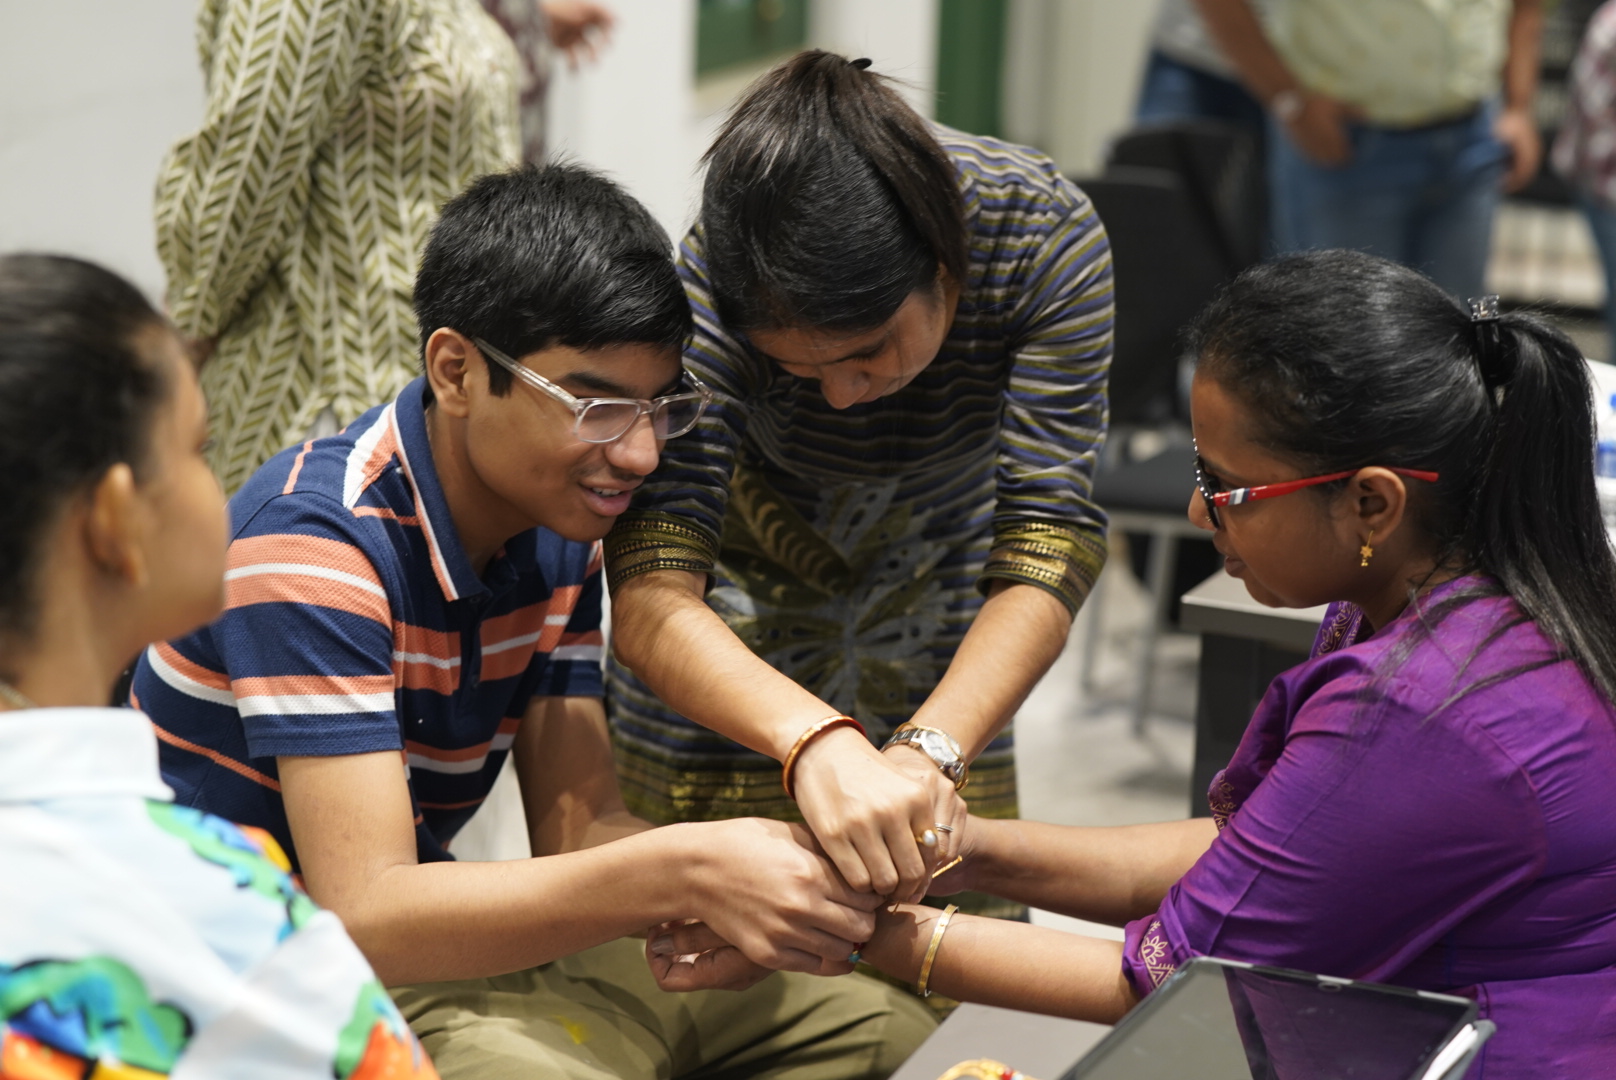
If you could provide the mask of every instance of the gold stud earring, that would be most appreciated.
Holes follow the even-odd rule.
[[[1374,531],[1371,529],[1368,536],[1361,547],[1359,553],[1361,557],[1360,567],[1369,567],[1369,561],[1374,553],[1372,546]]]

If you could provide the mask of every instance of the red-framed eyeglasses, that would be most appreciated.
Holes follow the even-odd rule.
[[[1257,486],[1220,490],[1221,482],[1209,476],[1197,449],[1195,456],[1196,485],[1207,508],[1209,520],[1215,529],[1223,528],[1217,508],[1286,495],[1304,488],[1347,478],[1361,470],[1353,469],[1324,475]],[[1389,471],[1399,475],[1428,482],[1437,482],[1440,473],[1396,467],[1387,467]]]

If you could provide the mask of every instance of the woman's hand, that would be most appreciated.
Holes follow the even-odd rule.
[[[924,849],[918,839],[938,821],[953,821],[936,813],[934,791],[923,773],[899,767],[850,727],[831,729],[809,743],[796,760],[791,783],[796,801],[820,846],[852,889],[899,901],[917,900],[925,895],[931,871],[937,866],[945,834],[939,834],[939,846]],[[928,759],[931,772],[941,776]]]
[[[682,881],[668,883],[691,897],[689,916],[700,920],[749,962],[768,969],[821,972],[827,962],[841,963],[874,932],[874,910],[883,903],[879,896],[850,888],[822,854],[804,826],[753,818],[669,826],[691,837]],[[737,959],[720,958],[730,979],[739,968]]]
[[[942,865],[949,868],[932,879],[928,893],[932,896],[946,896],[965,891],[979,891],[992,892],[991,881],[984,881],[985,860],[981,850],[989,832],[997,823],[972,817],[964,816],[954,832],[956,864],[953,857]]]
[[[932,821],[929,826],[938,836],[938,845],[932,854],[934,867],[946,865],[960,853],[968,820],[968,808],[954,784],[929,757],[911,744],[900,743],[883,751],[883,756],[896,768],[917,782],[926,790],[931,801]]]

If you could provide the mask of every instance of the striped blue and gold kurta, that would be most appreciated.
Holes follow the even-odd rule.
[[[608,539],[608,573],[614,583],[648,570],[679,567],[713,575],[709,604],[757,654],[832,705],[864,722],[879,744],[934,690],[982,602],[982,586],[996,578],[1047,589],[1076,612],[1104,561],[1106,518],[1090,497],[1092,471],[1107,422],[1107,380],[1113,333],[1113,283],[1109,241],[1090,201],[1035,150],[938,128],[939,140],[956,167],[969,233],[969,267],[953,325],[935,360],[902,391],[838,411],[825,401],[816,382],[785,374],[714,316],[698,225],[681,245],[681,270],[697,322],[685,364],[717,391],[717,400],[695,431],[666,445],[663,461]],[[798,812],[781,788],[778,764],[673,713],[628,670],[608,663],[608,705],[625,795],[634,811],[658,823],[754,815],[792,819]],[[966,795],[976,813],[1014,817],[1016,798],[1011,734],[1007,730],[977,759]]]

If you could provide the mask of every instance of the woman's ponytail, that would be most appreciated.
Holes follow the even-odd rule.
[[[1486,460],[1464,522],[1461,545],[1480,569],[1496,578],[1549,637],[1568,650],[1611,700],[1616,700],[1616,562],[1604,524],[1593,479],[1594,427],[1589,372],[1579,350],[1566,336],[1531,315],[1514,314],[1476,323],[1475,356],[1495,412]]]
[[[911,293],[936,285],[940,270],[963,281],[967,256],[963,210],[955,170],[925,121],[865,62],[851,62],[836,54],[815,50],[799,53],[756,80],[733,110],[704,159],[707,165],[700,222],[702,251],[719,316],[732,330],[807,327],[845,331],[865,330],[885,322]]]

